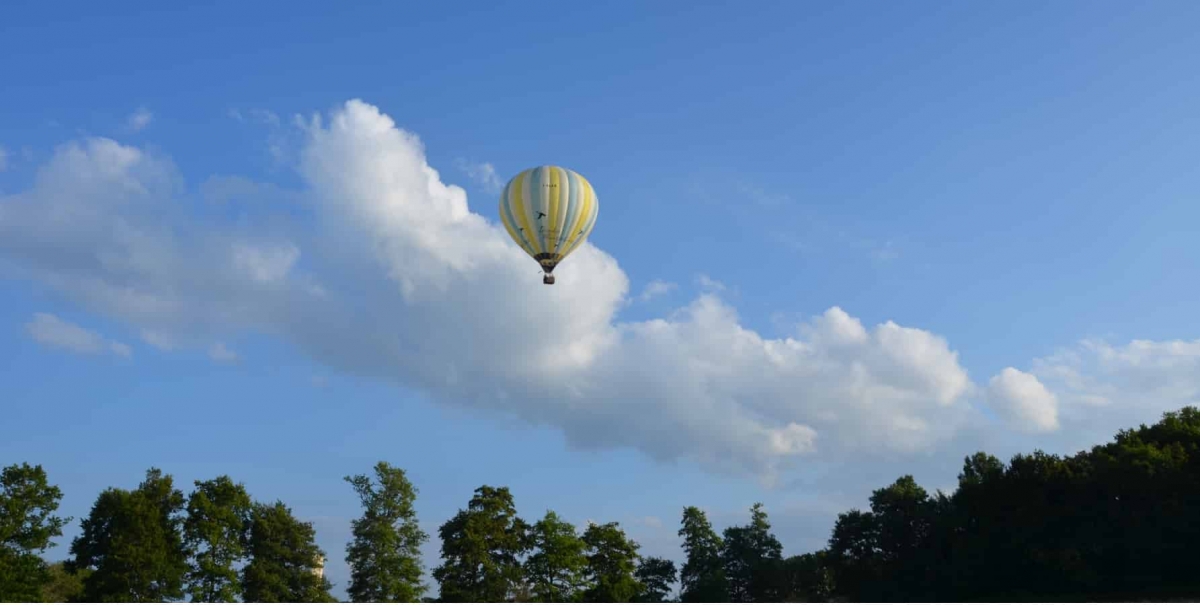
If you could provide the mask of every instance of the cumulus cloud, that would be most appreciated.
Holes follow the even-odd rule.
[[[149,125],[152,121],[154,116],[147,108],[143,107],[138,109],[127,118],[127,125],[129,129],[135,132],[141,131]]]
[[[1154,421],[1164,412],[1190,405],[1200,405],[1200,340],[1186,341],[1181,340],[1163,341],[1134,340],[1123,346],[1097,340],[1084,340],[1074,346],[1034,361],[1030,371],[1058,398],[1060,423],[1074,438],[1072,447],[1083,447],[1098,440],[1110,438],[1116,430]]]
[[[725,286],[701,274],[699,296],[661,318],[626,322],[618,315],[628,302],[629,280],[615,258],[587,243],[556,271],[558,286],[542,288],[525,255],[498,225],[471,211],[464,189],[446,183],[427,162],[421,142],[371,105],[352,100],[330,113],[298,121],[297,167],[302,189],[280,197],[296,220],[263,211],[241,195],[221,198],[242,212],[237,222],[197,215],[175,165],[165,157],[103,138],[67,143],[40,170],[31,189],[0,199],[0,257],[13,275],[39,281],[95,312],[128,324],[157,348],[205,346],[249,332],[284,339],[330,370],[384,378],[425,392],[440,404],[509,415],[560,430],[576,448],[632,447],[658,460],[687,459],[713,470],[751,474],[767,480],[806,457],[921,453],[948,442],[975,420],[977,389],[946,340],[933,333],[887,321],[870,327],[836,306],[771,338],[745,327],[733,307],[720,297]],[[1087,383],[1070,363],[1047,360],[1032,370],[1050,391]],[[992,402],[1038,401],[1025,378],[1000,375]],[[1102,389],[1061,397],[1062,419],[1069,419],[1082,397],[1103,397]],[[213,358],[235,355],[222,345],[212,345]],[[237,192],[266,191],[240,183]],[[1055,384],[1042,374],[1058,372]]]
[[[131,357],[132,349],[124,343],[108,340],[99,334],[51,314],[39,312],[35,314],[32,320],[26,324],[26,329],[33,340],[47,347],[60,349],[82,354],[100,354],[109,353],[124,357]]]
[[[467,176],[471,180],[486,191],[493,193],[498,193],[502,190],[504,185],[495,168],[491,163],[477,163],[469,162],[460,159],[457,163],[459,169],[463,171]]]
[[[647,284],[638,298],[642,301],[647,301],[652,299],[669,293],[677,288],[677,284],[656,279]]]
[[[987,399],[990,406],[1011,421],[1021,430],[1040,432],[1052,431],[1059,428],[1057,397],[1046,388],[1034,375],[1009,367],[991,379],[987,391]]]

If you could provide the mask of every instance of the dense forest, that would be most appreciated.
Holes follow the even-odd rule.
[[[438,529],[442,562],[426,574],[418,550],[430,537],[418,527],[414,506],[417,492],[402,470],[380,461],[371,474],[344,478],[363,506],[344,556],[353,573],[346,590],[353,601],[711,602],[854,601],[1152,601],[1200,599],[1200,576],[1193,571],[1200,546],[1200,411],[1190,407],[1166,415],[1156,424],[1120,432],[1112,442],[1066,457],[1037,452],[1013,457],[1007,464],[982,452],[966,458],[954,492],[929,494],[907,475],[871,494],[869,509],[841,513],[824,550],[785,558],[762,505],[752,507],[746,524],[717,531],[700,508],[684,507],[679,531],[684,561],[639,556],[639,548],[616,523],[590,524],[584,532],[552,512],[531,523],[520,517],[507,487],[480,486],[466,506]],[[0,496],[0,601],[86,601],[331,602],[331,584],[318,572],[326,554],[316,545],[314,527],[295,518],[284,502],[254,502],[244,486],[225,476],[196,482],[187,496],[159,469],[150,469],[136,489],[109,488],[97,496],[66,561],[49,563],[41,556],[70,520],[55,515],[62,494],[41,467],[22,463],[3,468]]]

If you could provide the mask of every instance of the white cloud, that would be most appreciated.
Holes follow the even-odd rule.
[[[82,354],[96,354],[111,353],[124,357],[131,357],[132,351],[128,345],[115,341],[109,341],[99,334],[73,323],[64,320],[52,314],[39,312],[25,326],[30,336],[38,343],[48,347],[60,349]]]
[[[647,301],[652,299],[669,293],[677,288],[677,284],[663,281],[664,280],[655,279],[647,284],[638,298],[642,301]]]
[[[1033,375],[1008,367],[991,379],[987,391],[987,400],[990,406],[1011,421],[1021,430],[1036,432],[1046,432],[1059,429],[1058,412],[1058,399]]]
[[[132,131],[137,132],[142,130],[148,126],[152,121],[154,116],[147,108],[143,107],[138,109],[127,118],[127,125]]]
[[[366,103],[351,101],[328,116],[301,121],[303,143],[293,152],[304,189],[284,197],[302,219],[286,220],[233,196],[225,202],[245,212],[237,224],[194,215],[175,165],[161,156],[101,138],[63,145],[39,172],[32,189],[0,199],[0,257],[22,277],[37,280],[87,307],[142,331],[146,342],[191,347],[251,331],[285,340],[330,370],[379,377],[422,390],[441,404],[510,415],[557,429],[577,448],[633,447],[658,460],[688,459],[713,470],[753,474],[768,480],[798,461],[874,455],[876,460],[927,451],[960,436],[980,418],[972,404],[981,394],[946,341],[933,333],[888,321],[869,327],[836,306],[774,339],[744,327],[734,308],[719,296],[725,286],[703,274],[696,279],[703,293],[662,318],[624,322],[618,315],[628,301],[629,279],[613,257],[587,243],[556,271],[559,285],[545,289],[528,259],[498,226],[470,210],[464,189],[444,183],[427,161],[420,140]],[[213,345],[214,358],[233,354],[221,345]],[[1074,400],[1062,397],[1063,419]]]
[[[464,172],[467,176],[484,190],[490,193],[498,193],[504,188],[504,183],[499,176],[494,166],[490,163],[474,163],[459,159],[457,163],[459,169]]]
[[[215,361],[223,363],[228,363],[237,361],[239,357],[237,353],[229,349],[225,344],[219,342],[210,346],[208,353],[210,358]]]
[[[1110,438],[1118,430],[1156,421],[1163,412],[1175,410],[1188,405],[1200,405],[1200,341],[1160,341],[1134,340],[1125,345],[1114,345],[1100,340],[1083,340],[1075,346],[1034,361],[1030,371],[1058,397],[1061,432],[1072,436],[1071,447],[1076,448]]]
[[[710,277],[706,274],[700,274],[696,276],[696,283],[703,289],[713,291],[722,291],[726,290],[725,284]]]

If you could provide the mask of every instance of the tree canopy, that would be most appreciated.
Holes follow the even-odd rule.
[[[441,563],[431,572],[442,601],[666,602],[880,602],[1179,601],[1200,599],[1200,581],[1193,572],[1200,526],[1200,410],[1190,407],[1166,414],[1154,425],[1119,431],[1113,440],[1067,457],[1038,451],[1013,456],[1007,463],[982,451],[965,457],[954,491],[929,493],[908,474],[870,493],[866,507],[838,514],[824,549],[788,555],[772,528],[765,505],[753,504],[747,522],[717,531],[700,507],[684,506],[678,532],[683,564],[646,553],[616,522],[590,523],[581,536],[572,523],[551,510],[531,527],[519,515],[509,488],[484,485],[475,490],[466,507],[440,526]],[[135,489],[107,488],[97,496],[70,547],[71,559],[49,565],[42,557],[69,520],[54,515],[62,495],[41,467],[22,462],[0,472],[0,600],[124,602],[178,601],[327,602],[333,600],[314,526],[297,518],[284,502],[256,503],[243,485],[226,476],[198,482],[186,499],[168,474],[152,467]],[[380,461],[372,474],[345,477],[362,507],[362,515],[351,522],[352,539],[345,552],[352,575],[346,593],[355,601],[421,601],[426,590],[419,549],[427,537],[416,521],[416,489],[403,470]]]

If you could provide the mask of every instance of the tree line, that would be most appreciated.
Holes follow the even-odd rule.
[[[507,487],[480,486],[466,505],[438,529],[442,561],[426,575],[419,548],[431,538],[418,525],[414,505],[418,492],[403,470],[380,461],[369,475],[344,477],[363,505],[344,555],[352,573],[346,592],[354,602],[720,602],[1188,600],[1200,596],[1200,580],[1192,570],[1200,547],[1200,411],[1191,407],[1165,414],[1157,424],[1119,432],[1113,441],[1073,455],[1018,454],[1006,464],[983,452],[966,458],[954,493],[928,493],[908,475],[872,493],[867,510],[851,510],[838,516],[825,549],[786,558],[761,503],[751,507],[747,523],[716,531],[702,509],[684,507],[679,532],[684,554],[682,563],[643,555],[617,522],[591,523],[582,531],[550,510],[533,524],[521,519]],[[50,564],[41,557],[70,520],[55,515],[62,494],[40,467],[21,463],[0,472],[0,601],[80,601],[333,602],[330,582],[319,573],[326,554],[316,545],[313,525],[298,520],[283,502],[254,502],[244,486],[225,476],[197,482],[186,497],[169,476],[151,468],[136,489],[108,488],[97,497],[65,561]],[[435,599],[428,578],[436,580],[440,592]]]

